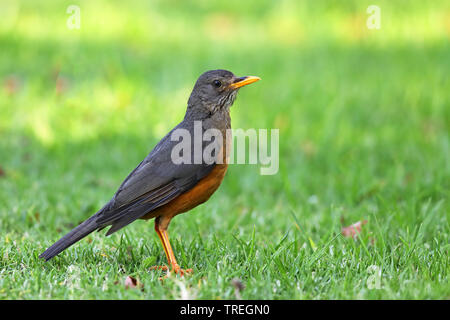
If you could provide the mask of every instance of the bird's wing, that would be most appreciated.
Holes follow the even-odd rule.
[[[171,153],[174,146],[179,142],[170,140],[171,131],[167,136],[163,138],[144,160],[135,168],[123,182],[114,196],[111,200],[99,213],[97,218],[97,222],[101,227],[113,225],[107,234],[111,234],[149,212],[169,202],[181,194],[189,190],[193,187],[213,169],[214,164],[174,164],[171,158]]]

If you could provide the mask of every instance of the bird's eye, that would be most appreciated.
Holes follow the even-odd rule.
[[[214,84],[215,87],[219,87],[223,84],[218,80],[214,80],[213,84]]]

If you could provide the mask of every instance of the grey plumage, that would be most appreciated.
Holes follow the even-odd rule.
[[[174,164],[171,159],[171,151],[177,142],[170,139],[173,130],[180,129],[185,129],[193,133],[194,120],[202,120],[203,129],[208,128],[215,128],[222,130],[230,127],[230,122],[228,110],[235,98],[237,90],[227,90],[226,86],[218,88],[211,84],[218,79],[232,83],[236,78],[231,72],[224,70],[215,70],[206,72],[200,76],[196,83],[189,99],[186,114],[183,121],[179,124],[160,141],[149,154],[124,180],[110,201],[98,212],[75,228],[42,253],[40,257],[46,260],[50,259],[95,230],[100,230],[106,227],[111,226],[106,235],[113,233],[150,212],[168,203],[180,195],[192,188],[213,169],[214,165],[205,163],[197,164]]]

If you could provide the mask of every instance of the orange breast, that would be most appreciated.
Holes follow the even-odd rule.
[[[201,180],[190,190],[182,194],[170,202],[146,214],[142,219],[149,219],[160,216],[164,216],[168,218],[171,218],[176,215],[187,211],[207,201],[210,197],[219,187],[227,171],[228,164],[217,164],[210,173]]]
[[[223,132],[224,143],[217,157],[222,157],[224,163],[220,164],[216,164],[210,173],[202,179],[190,190],[177,197],[170,202],[148,213],[140,219],[150,219],[156,217],[163,217],[168,226],[170,219],[176,215],[187,211],[207,201],[218,188],[223,180],[228,167],[228,157],[229,159],[228,149],[223,147],[226,145],[231,145],[231,138]]]

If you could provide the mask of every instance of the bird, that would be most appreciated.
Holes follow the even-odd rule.
[[[47,261],[91,233],[109,227],[106,237],[112,234],[138,219],[148,220],[155,219],[154,228],[162,244],[168,264],[150,268],[165,270],[182,276],[193,271],[190,269],[182,269],[177,261],[169,240],[168,228],[172,218],[179,214],[189,211],[208,200],[221,184],[227,171],[229,155],[227,149],[230,138],[226,133],[231,127],[230,109],[240,88],[261,79],[256,76],[237,77],[230,71],[219,69],[204,72],[197,80],[189,97],[184,119],[162,138],[138,166],[126,177],[110,200],[96,213],[69,232],[38,256]],[[179,132],[194,134],[196,124],[204,133],[211,128],[221,133],[217,142],[218,149],[211,153],[213,159],[208,161],[202,158],[198,161],[174,162],[173,151],[178,142],[172,138],[172,133]],[[182,151],[183,155],[197,156],[195,145],[188,155],[189,148]],[[202,141],[202,147],[207,143]]]

